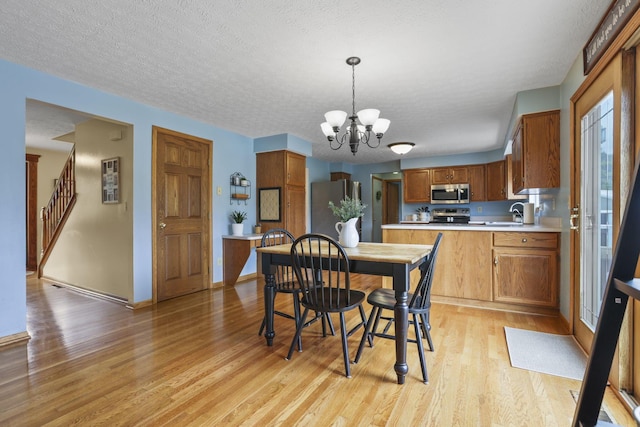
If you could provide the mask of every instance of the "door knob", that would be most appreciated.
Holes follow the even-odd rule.
[[[162,230],[163,229],[166,227],[166,224],[162,222],[159,224],[159,226]]]

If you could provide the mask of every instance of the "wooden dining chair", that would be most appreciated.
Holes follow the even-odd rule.
[[[301,303],[304,308],[302,316],[298,321],[295,335],[293,339],[286,359],[291,360],[295,344],[300,337],[309,311],[313,311],[326,314],[339,313],[344,363],[346,376],[351,379],[350,363],[347,339],[359,328],[366,325],[366,316],[362,304],[366,296],[364,292],[350,289],[349,259],[343,247],[333,239],[325,235],[312,233],[303,235],[296,239],[291,248],[292,263],[297,280],[302,290]],[[358,308],[362,320],[348,332],[345,318],[345,312]]]
[[[426,337],[430,351],[435,351],[430,333],[431,326],[429,322],[431,303],[430,298],[431,288],[437,256],[443,234],[439,232],[426,261],[419,267],[421,272],[419,281],[415,293],[408,293],[408,309],[410,317],[409,323],[414,326],[415,339],[408,338],[407,341],[417,345],[424,383],[428,384],[428,379],[422,339]],[[384,288],[378,288],[369,294],[366,301],[373,306],[355,358],[354,363],[358,363],[367,340],[373,348],[373,338],[378,337],[390,339],[395,339],[395,335],[387,333],[394,320],[394,316],[382,316],[383,310],[393,311],[396,303],[395,290]],[[381,333],[377,331],[381,319],[388,322]]]

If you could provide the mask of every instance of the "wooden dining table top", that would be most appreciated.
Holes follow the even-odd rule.
[[[359,261],[377,261],[389,263],[404,264],[413,264],[418,262],[430,253],[432,245],[408,244],[384,243],[360,242],[356,248],[344,248],[349,259]],[[255,248],[258,252],[264,253],[284,255],[290,253],[291,244],[284,244],[272,246]]]

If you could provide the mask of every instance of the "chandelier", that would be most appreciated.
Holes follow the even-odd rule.
[[[330,143],[330,148],[337,151],[342,145],[348,141],[350,149],[355,157],[360,143],[364,143],[371,148],[377,148],[380,144],[381,139],[389,127],[390,123],[388,119],[379,118],[380,111],[376,109],[365,109],[355,112],[355,66],[361,62],[360,58],[356,57],[349,57],[345,62],[352,67],[352,112],[349,118],[351,122],[342,136],[338,134],[347,117],[347,113],[343,111],[337,110],[330,111],[325,114],[326,122],[321,124],[321,128]],[[370,138],[372,131],[377,139],[377,143]],[[359,119],[360,125],[355,121]]]

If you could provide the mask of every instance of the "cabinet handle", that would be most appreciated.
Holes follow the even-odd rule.
[[[522,238],[522,243],[527,243],[527,238]]]
[[[494,265],[496,265],[497,267],[498,263],[498,258],[496,255],[494,258]]]

